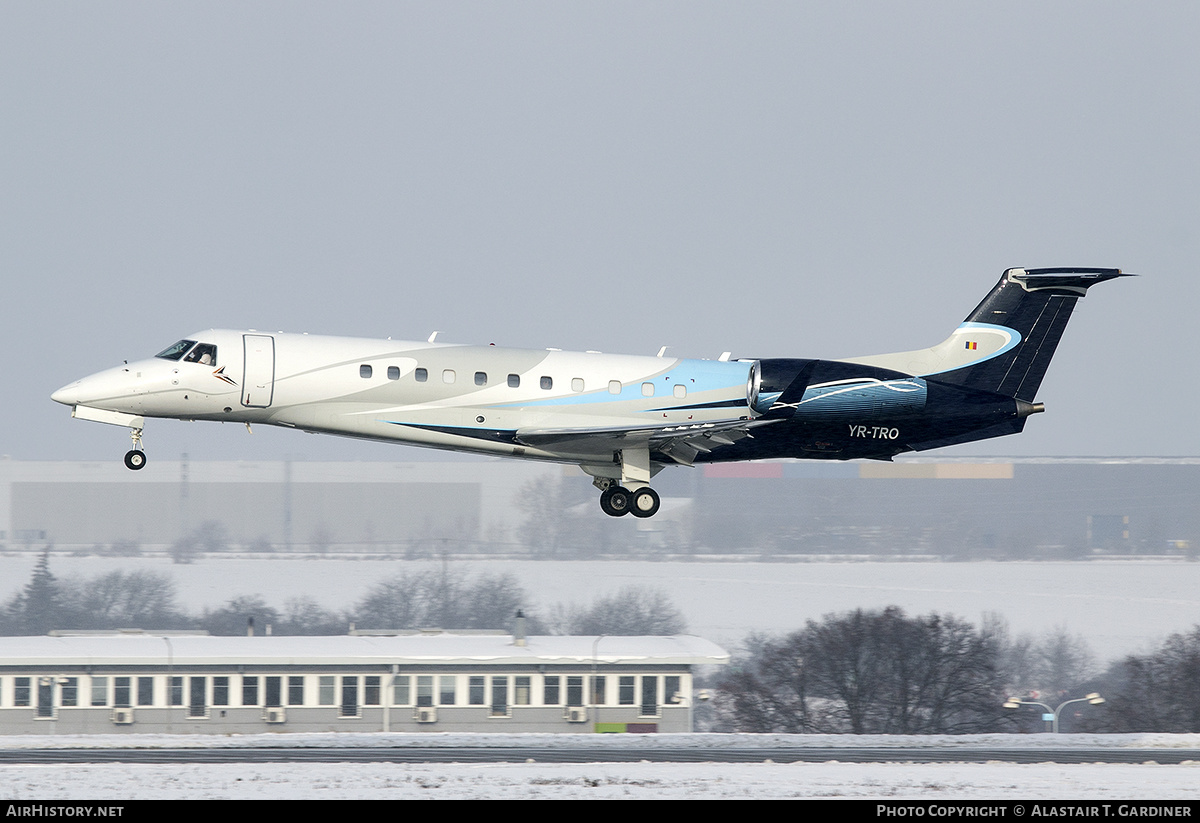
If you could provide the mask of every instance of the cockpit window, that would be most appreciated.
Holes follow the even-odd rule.
[[[215,366],[216,362],[217,347],[212,344],[198,343],[184,358],[184,362],[189,362]]]
[[[178,361],[197,341],[184,339],[174,344],[156,355],[156,357],[171,360]]]

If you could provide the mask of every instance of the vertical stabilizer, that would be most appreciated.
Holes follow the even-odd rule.
[[[1007,269],[999,282],[948,339],[929,349],[848,360],[929,378],[948,384],[996,393],[1032,402],[1076,303],[1092,285],[1125,275],[1118,269],[1065,267],[1032,269]]]

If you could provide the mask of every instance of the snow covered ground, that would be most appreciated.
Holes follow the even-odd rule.
[[[869,763],[842,763],[835,760],[821,763],[616,763],[546,764],[542,763],[456,764],[282,763],[192,764],[0,765],[0,800],[264,799],[810,799],[827,798],[908,800],[1193,800],[1200,784],[1200,762],[1172,765],[1152,764]],[[76,747],[250,747],[262,745],[353,747],[387,745],[512,746],[515,738],[530,745],[649,746],[911,746],[916,738],[877,736],[695,735],[661,736],[437,735],[272,735],[225,738],[162,736],[98,736],[82,738],[13,737],[2,740],[6,748]],[[1200,745],[1200,735],[983,735],[918,739],[925,744],[960,746],[1192,748]]]

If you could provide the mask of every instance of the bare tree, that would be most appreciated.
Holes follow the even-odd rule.
[[[1001,725],[1000,690],[996,682],[996,645],[990,636],[957,617],[934,614],[909,618],[897,607],[877,611],[858,610],[809,622],[805,628],[780,640],[756,640],[748,654],[720,684],[720,697],[729,726],[738,730],[763,732],[782,731],[931,734],[994,730]]]

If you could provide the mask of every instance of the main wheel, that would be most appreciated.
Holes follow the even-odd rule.
[[[140,470],[146,465],[147,459],[144,452],[136,449],[126,453],[124,457],[124,462],[127,468],[131,470]]]
[[[641,518],[647,518],[652,516],[660,509],[660,497],[652,488],[644,487],[632,493],[631,510],[634,515]]]
[[[615,517],[620,517],[630,512],[631,496],[629,491],[619,486],[612,486],[601,494],[600,505],[605,514]]]

